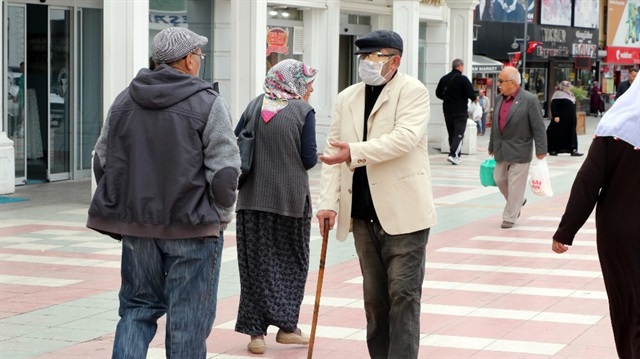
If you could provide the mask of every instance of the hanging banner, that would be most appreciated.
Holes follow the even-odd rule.
[[[599,4],[598,0],[575,0],[574,21],[574,27],[590,28],[595,29],[599,29]]]
[[[570,0],[542,0],[541,5],[540,24],[545,25],[571,26],[572,10],[572,5]]]

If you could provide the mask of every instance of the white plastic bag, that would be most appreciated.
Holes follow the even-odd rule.
[[[535,195],[549,197],[553,196],[553,191],[551,186],[550,177],[548,166],[545,157],[541,161],[535,158],[529,173],[529,182],[531,190]]]

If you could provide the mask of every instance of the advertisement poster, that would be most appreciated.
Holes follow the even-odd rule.
[[[623,64],[640,64],[640,0],[610,0],[608,4],[607,45],[607,62]]]
[[[599,28],[599,5],[598,0],[575,0],[575,4],[574,27],[593,28],[591,29]]]
[[[480,0],[479,5],[476,6],[475,13],[475,17],[477,21],[487,21],[510,22],[524,23],[525,15],[526,12],[529,23],[533,21],[534,11],[535,7],[534,0]]]
[[[571,26],[572,10],[571,0],[542,0],[541,5],[541,16],[540,23],[545,25]]]
[[[640,48],[640,0],[609,0],[608,10],[607,44],[611,46],[634,47]]]

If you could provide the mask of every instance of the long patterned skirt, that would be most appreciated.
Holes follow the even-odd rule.
[[[250,335],[266,335],[268,325],[273,325],[287,332],[293,332],[297,326],[309,265],[310,217],[296,218],[261,211],[239,210],[236,217],[237,250],[241,289],[240,300],[235,331]]]

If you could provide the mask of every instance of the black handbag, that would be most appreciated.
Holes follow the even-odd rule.
[[[237,137],[237,146],[238,144],[241,160],[241,165],[240,167],[241,173],[238,180],[238,189],[242,186],[251,172],[254,153],[255,136],[258,122],[260,119],[260,112],[262,100],[262,96],[254,102],[251,113],[252,117],[244,117],[244,125]],[[247,124],[253,120],[254,122],[252,131],[247,127]]]

